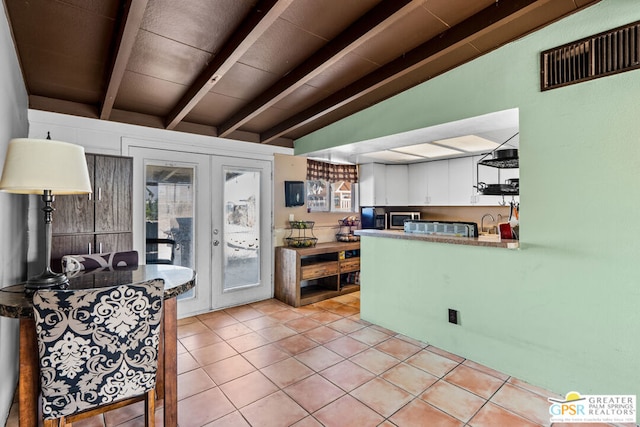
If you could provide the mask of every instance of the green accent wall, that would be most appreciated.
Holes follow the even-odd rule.
[[[640,70],[623,73],[545,92],[539,90],[539,52],[640,19],[640,6],[637,0],[606,0],[447,73],[305,137],[294,143],[297,154],[511,108],[520,108],[521,250],[471,247],[369,237],[362,239],[362,318],[411,336],[561,394],[574,390],[584,394],[640,394]],[[461,326],[447,323],[447,307],[460,311]]]

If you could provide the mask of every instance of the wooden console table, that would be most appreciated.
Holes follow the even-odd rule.
[[[310,248],[276,247],[275,258],[275,297],[280,300],[292,306],[297,307],[313,303],[340,295],[358,291],[360,287],[359,283],[352,283],[357,275],[348,273],[357,273],[360,269],[360,242],[332,242],[328,243],[322,243]]]

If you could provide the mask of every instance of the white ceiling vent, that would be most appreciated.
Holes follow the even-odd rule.
[[[561,46],[541,52],[541,90],[547,90],[627,71],[640,68],[640,21],[623,26]]]

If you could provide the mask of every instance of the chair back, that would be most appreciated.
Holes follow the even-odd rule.
[[[141,283],[86,290],[46,290],[34,292],[33,303],[40,368],[40,377],[44,419],[51,419],[63,417],[145,393],[155,388],[158,354],[159,332],[161,325],[164,285],[162,278]]]
[[[125,252],[116,252],[73,255],[66,255],[62,257],[62,270],[66,273],[72,273],[85,270],[100,269],[114,269],[119,268],[134,267],[138,266],[138,251],[127,251]]]

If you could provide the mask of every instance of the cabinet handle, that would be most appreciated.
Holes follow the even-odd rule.
[[[90,243],[88,243],[88,254],[92,254],[92,244]]]
[[[103,249],[102,251],[103,247],[102,243],[101,241],[98,245],[98,253],[103,253]]]
[[[99,187],[98,190],[98,194],[97,201],[101,201],[102,199],[101,195],[102,191],[101,192],[101,187]]]
[[[88,194],[88,200],[91,201],[92,201],[93,197],[92,199],[92,195],[93,193],[91,192],[89,193]]]

